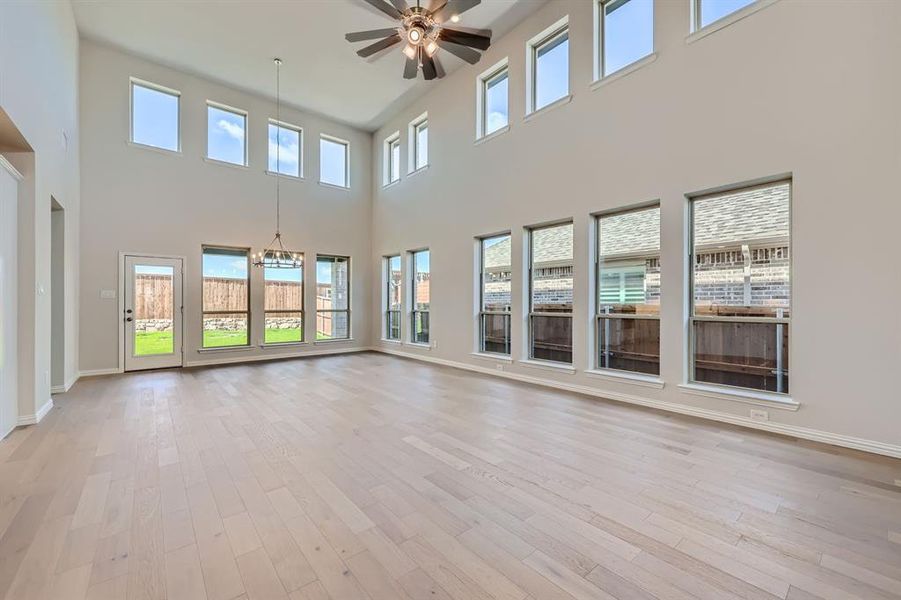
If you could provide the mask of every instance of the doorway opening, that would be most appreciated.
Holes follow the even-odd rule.
[[[122,270],[124,283],[122,325],[124,341],[124,371],[132,371],[183,366],[183,314],[183,258],[134,255],[125,254],[123,258]]]

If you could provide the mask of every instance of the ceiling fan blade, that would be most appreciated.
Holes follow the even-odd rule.
[[[433,56],[433,61],[435,66],[437,78],[441,78],[445,77],[446,73],[445,69],[444,69],[442,64],[437,56]]]
[[[437,69],[434,57],[429,57],[426,55],[422,55],[422,67],[423,75],[425,80],[434,80],[437,76]]]
[[[435,12],[433,14],[433,18],[440,23],[448,19],[454,15],[459,15],[468,10],[480,4],[482,0],[448,0],[446,4]]]
[[[393,19],[400,19],[402,15],[400,11],[392,5],[386,4],[384,0],[363,0]]]
[[[490,32],[486,35],[443,27],[440,33],[440,38],[453,43],[483,50],[487,50],[491,44]]]
[[[365,58],[392,46],[400,42],[401,38],[399,34],[395,32],[393,35],[363,48],[357,52],[358,55]]]
[[[345,34],[345,37],[348,42],[357,42],[366,40],[377,39],[393,35],[398,32],[396,28],[388,28],[384,29],[380,29],[354,32]]]
[[[403,13],[409,8],[407,4],[406,0],[389,0],[394,7],[400,12]]]
[[[403,74],[404,79],[416,79],[418,72],[418,60],[415,58],[411,59],[407,58],[404,69]]]
[[[461,59],[471,64],[475,64],[479,61],[481,57],[480,53],[467,47],[444,40],[438,39],[438,45],[442,48]]]

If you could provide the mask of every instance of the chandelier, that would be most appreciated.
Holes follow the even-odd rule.
[[[281,132],[280,109],[280,67],[282,63],[281,59],[275,57],[276,73],[277,110],[276,124],[276,165],[275,169],[276,189],[276,226],[275,235],[271,242],[261,251],[253,255],[252,262],[254,266],[264,268],[288,269],[301,267],[302,263],[299,254],[287,251],[283,244],[280,231],[280,162]]]

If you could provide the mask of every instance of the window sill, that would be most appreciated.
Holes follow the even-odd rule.
[[[295,181],[305,181],[304,175],[293,175],[265,170],[265,174],[273,177],[277,177]]]
[[[262,349],[282,348],[289,347],[298,347],[307,346],[308,342],[303,341],[299,342],[293,342],[271,343],[262,343],[258,345]]]
[[[252,349],[252,346],[248,344],[249,345],[233,346],[214,347],[206,348],[201,348],[197,349],[197,353],[208,353],[229,352],[246,351]]]
[[[652,388],[657,389],[663,389],[665,384],[663,380],[656,376],[600,368],[598,369],[590,369],[585,371],[586,375],[591,377]]]
[[[397,180],[382,184],[382,189],[387,189],[395,186],[399,184],[401,180],[399,177]]]
[[[400,340],[394,339],[381,338],[379,341],[383,343],[385,343],[397,345],[401,345],[404,343]]]
[[[427,164],[423,166],[413,170],[409,172],[407,176],[408,178],[418,174],[425,171],[429,169],[430,164]]]
[[[312,343],[317,344],[329,344],[345,342],[353,342],[354,340],[353,338],[350,337],[346,338],[321,339],[316,340]]]
[[[484,352],[472,352],[470,355],[476,358],[493,361],[508,363],[512,363],[513,361],[511,357],[507,355],[500,354],[496,354]]]
[[[525,123],[556,108],[570,103],[572,99],[572,94],[569,94],[539,109],[533,111],[526,115],[523,119]]]
[[[212,158],[208,157],[203,157],[203,160],[208,163],[228,167],[244,170],[246,170],[250,167],[246,164],[241,164],[233,163]]]
[[[677,386],[681,389],[690,394],[723,400],[734,401],[791,411],[797,411],[801,405],[789,396],[770,392],[762,392],[722,386],[692,383],[686,383]]]
[[[404,345],[407,346],[415,347],[429,350],[433,349],[430,343],[429,344],[416,342],[404,342]]]
[[[779,0],[757,0],[756,2],[736,11],[693,32],[686,39],[686,43],[689,44],[694,42],[733,24],[777,2]]]
[[[657,53],[655,52],[625,66],[614,72],[600,78],[593,82],[590,86],[590,90],[596,90],[624,77],[657,60]]]
[[[507,132],[511,129],[509,124],[498,129],[475,140],[474,145],[480,145],[489,141]]]
[[[321,181],[318,181],[319,185],[328,188],[345,191],[349,191],[351,186],[345,186],[333,184]]]
[[[516,361],[522,365],[531,368],[574,374],[576,370],[573,366],[562,363],[556,363],[548,361],[535,360],[530,359]]]
[[[172,150],[129,140],[126,142],[128,146],[141,149],[148,150],[166,155],[175,156],[183,156],[182,150]]]

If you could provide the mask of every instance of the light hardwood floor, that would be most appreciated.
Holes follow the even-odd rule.
[[[14,600],[185,599],[395,600],[752,599],[901,598],[901,461],[694,420],[377,354],[360,354],[270,363],[84,379],[63,397],[40,425],[17,430],[0,444],[0,598]]]

